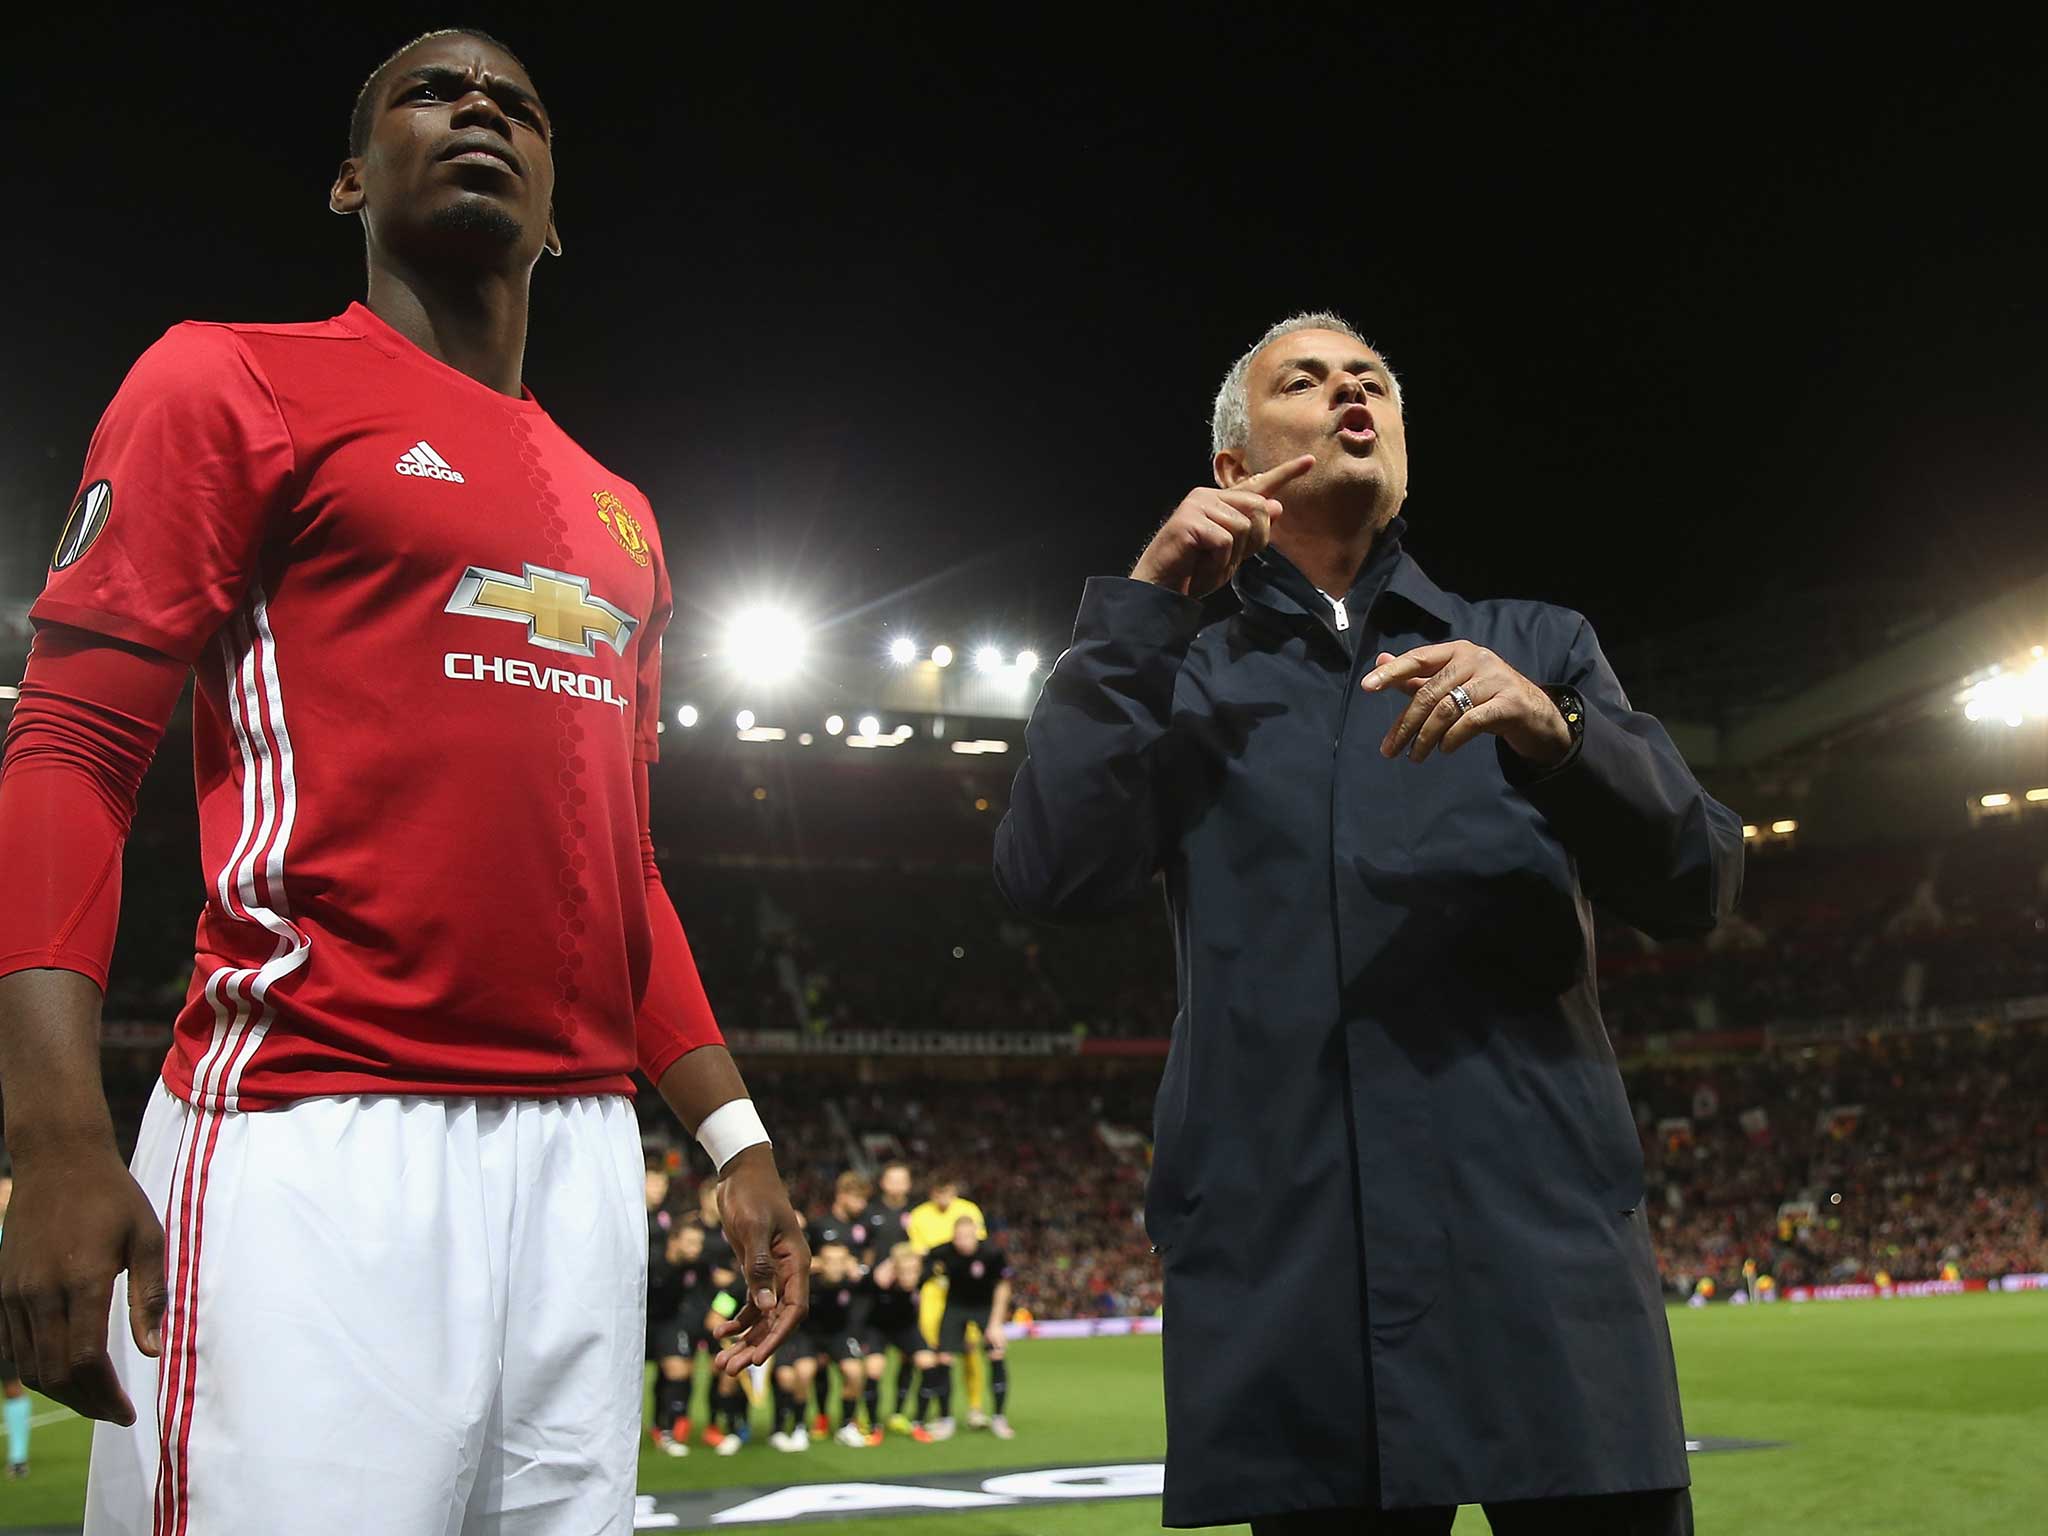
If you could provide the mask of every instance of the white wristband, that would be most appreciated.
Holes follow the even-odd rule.
[[[727,1102],[706,1116],[697,1131],[697,1140],[709,1156],[715,1169],[722,1172],[726,1164],[740,1152],[752,1146],[771,1142],[764,1125],[750,1098],[742,1098]]]

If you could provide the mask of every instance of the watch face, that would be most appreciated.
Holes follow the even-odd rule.
[[[1582,701],[1574,689],[1567,687],[1559,687],[1548,690],[1575,740],[1582,734],[1584,713]]]

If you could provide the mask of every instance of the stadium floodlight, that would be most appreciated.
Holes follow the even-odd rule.
[[[881,726],[877,717],[872,715],[862,716],[858,724],[859,735],[870,738],[879,736],[881,732]]]
[[[977,670],[986,673],[995,672],[1003,666],[1003,659],[1001,651],[993,645],[984,645],[977,649],[974,656],[974,662]]]
[[[1743,839],[1748,840],[1756,838],[1759,834],[1759,827],[1754,824],[1744,824],[1741,829]]]
[[[1770,824],[1770,829],[1774,834],[1783,835],[1791,834],[1797,830],[1798,824],[1796,820],[1787,818],[1774,821]]]
[[[746,731],[754,729],[756,717],[751,710],[742,710],[735,716],[735,723],[738,730]]]
[[[2027,790],[2024,799],[2031,803],[2048,802],[2048,787],[2040,787]]]
[[[950,646],[942,643],[934,647],[931,653],[931,659],[935,666],[942,668],[949,666],[954,658],[954,652]]]
[[[695,727],[700,717],[699,712],[694,705],[684,704],[679,709],[677,713],[677,721],[680,726],[687,728]]]
[[[1980,806],[1985,809],[1995,809],[2009,806],[2012,802],[2012,797],[2009,793],[2001,792],[1993,792],[1980,797]]]
[[[888,653],[892,662],[899,666],[908,665],[914,660],[919,650],[915,641],[908,637],[900,636],[892,640],[888,648]]]
[[[836,713],[826,718],[825,729],[827,734],[836,737],[843,731],[845,722],[841,716]]]
[[[1039,658],[1035,651],[1026,648],[1018,653],[1015,660],[1015,665],[1018,671],[1026,676],[1034,675],[1039,665]]]
[[[727,627],[722,651],[728,666],[749,679],[771,682],[788,678],[800,669],[807,649],[807,637],[802,622],[788,610],[766,604],[747,607],[736,614]]]
[[[2048,660],[2043,659],[2043,647],[2035,646],[2029,655],[2009,665],[1996,663],[1973,676],[1954,697],[1962,705],[1965,718],[1973,722],[2003,722],[2008,728],[2018,728],[2029,719],[2048,720]]]

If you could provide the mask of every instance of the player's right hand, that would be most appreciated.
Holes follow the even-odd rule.
[[[1188,596],[1203,597],[1227,583],[1244,559],[1268,546],[1271,522],[1285,510],[1272,493],[1316,464],[1314,455],[1303,454],[1250,477],[1231,488],[1199,487],[1189,493],[1157,532],[1131,572],[1131,576]]]
[[[87,1151],[50,1151],[16,1162],[14,1192],[0,1249],[0,1351],[14,1360],[23,1383],[86,1417],[132,1426],[137,1413],[116,1375],[106,1346],[114,1276],[125,1270],[129,1277],[129,1322],[137,1347],[151,1358],[161,1354],[161,1327],[167,1299],[164,1232],[148,1200],[110,1143]]]
[[[742,1150],[720,1171],[719,1200],[723,1229],[729,1238],[746,1285],[747,1304],[731,1319],[711,1322],[709,1332],[722,1346],[714,1361],[715,1368],[734,1378],[749,1366],[767,1364],[808,1312],[812,1259],[801,1221],[791,1205],[767,1142]]]

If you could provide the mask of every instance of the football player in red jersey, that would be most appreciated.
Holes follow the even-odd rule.
[[[487,34],[450,30],[408,43],[363,88],[329,206],[361,221],[368,247],[368,300],[323,323],[177,326],[140,358],[101,421],[43,593],[0,781],[0,1076],[17,1187],[0,1262],[0,1348],[30,1384],[97,1420],[85,1527],[92,1533],[622,1532],[632,1528],[647,1259],[631,1073],[642,1070],[711,1154],[747,1304],[719,1328],[728,1373],[771,1359],[806,1309],[809,1256],[762,1125],[716,1026],[646,832],[670,581],[647,500],[556,426],[522,382],[531,272],[543,250],[557,252],[550,120],[522,63]],[[134,793],[186,677],[196,674],[193,733],[206,897],[195,939],[197,967],[130,1167],[121,1165],[98,1071],[97,1034]]]

